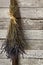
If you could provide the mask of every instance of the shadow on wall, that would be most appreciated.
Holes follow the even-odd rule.
[[[11,4],[11,7],[14,6],[12,7],[14,8],[9,8],[13,10],[11,11],[10,11],[13,15],[14,16],[16,17],[18,25],[19,25],[19,28],[21,32],[21,35],[24,41],[25,45],[25,47],[24,45],[25,49],[30,49],[30,48],[27,43],[24,37],[23,29],[21,28],[23,28],[22,25],[23,20],[21,19],[20,10],[19,5],[18,7],[18,2],[15,0],[14,1],[14,2],[11,2],[12,6]],[[13,5],[12,3],[14,3]],[[14,9],[15,9],[15,10],[14,11]],[[12,0],[11,0],[11,1],[12,1]],[[15,4],[15,6],[14,5]]]

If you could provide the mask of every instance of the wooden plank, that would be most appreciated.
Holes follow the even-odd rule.
[[[19,65],[25,65],[23,64],[28,65],[43,65],[43,59],[20,59],[19,61]],[[7,59],[0,59],[0,65],[12,65],[11,61]]]
[[[43,50],[43,40],[25,40],[25,49],[36,50]]]
[[[20,59],[20,60],[19,64],[22,65],[43,65],[43,59]]]
[[[0,29],[8,29],[10,23],[10,19],[2,18],[0,18]]]
[[[11,0],[0,0],[0,7],[9,7],[10,1]]]
[[[22,19],[23,18],[43,18],[43,8],[21,8],[20,11]]]
[[[19,61],[19,65],[25,65],[23,64],[28,65],[43,65],[43,59],[22,59]],[[0,65],[11,65],[13,64],[9,61],[11,60],[6,59],[0,59]]]
[[[0,18],[9,18],[9,8],[0,8]]]
[[[43,0],[18,0],[17,2],[19,7],[43,7]],[[11,0],[0,0],[0,7],[9,7],[10,1]]]
[[[43,30],[43,20],[36,20],[24,19],[18,19],[18,23],[20,27],[18,28],[25,30]],[[3,18],[5,19],[0,19],[0,29],[7,29],[9,27],[10,19]]]
[[[10,59],[0,59],[0,65],[12,65],[12,62],[11,64]]]
[[[19,58],[21,59],[23,57],[25,59],[43,59],[43,50],[25,50],[26,54],[23,54],[23,56],[20,54]],[[2,52],[4,53],[0,54],[0,59],[7,59],[6,53]],[[1,49],[0,51],[1,53]]]
[[[24,39],[43,39],[43,30],[21,30],[22,36],[24,36],[23,40]],[[7,34],[7,31],[9,30],[0,30],[0,39],[3,38],[1,39],[6,38]],[[20,34],[19,33],[19,35],[20,35]]]
[[[18,3],[19,7],[43,7],[43,0],[18,0]]]
[[[43,39],[43,30],[22,30],[23,34],[25,39]]]
[[[7,34],[7,30],[0,30],[0,38],[6,38]]]
[[[29,50],[27,49],[34,50],[43,50],[43,40],[25,40],[25,49],[26,49]],[[3,43],[4,45],[5,40],[0,40],[0,49],[2,46]]]
[[[22,59],[19,61],[19,65],[25,65],[23,64],[28,65],[43,65],[43,59]],[[13,64],[9,61],[11,60],[5,59],[0,59],[0,65],[10,65],[8,64],[12,65]]]
[[[43,30],[43,20],[35,20],[25,19],[21,19],[21,22],[19,22],[20,24],[19,23],[20,27],[21,28],[24,30]]]
[[[20,14],[19,16],[18,10],[15,15],[17,18],[20,18],[20,17],[21,14],[21,18],[30,18],[30,19],[33,18],[37,18],[41,19],[42,18],[43,20],[43,8],[19,8],[20,12]],[[0,16],[1,14],[0,18],[9,18],[9,14],[8,13],[9,9],[7,8],[1,8],[0,11]]]
[[[40,59],[38,58],[42,59],[43,57],[43,50],[25,50],[26,54],[23,54],[23,58],[27,59],[32,58],[37,59],[35,58]],[[22,55],[20,55],[20,58],[22,58]]]

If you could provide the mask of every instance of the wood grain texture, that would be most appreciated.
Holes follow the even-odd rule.
[[[26,46],[25,49],[36,50],[43,50],[43,40],[25,40],[25,42]],[[0,40],[0,49],[1,47],[5,40]]]
[[[26,50],[24,51],[28,54],[23,54],[23,58],[27,59],[31,58],[32,60],[32,58],[37,59],[41,59],[42,58],[43,60],[43,50]],[[20,55],[20,58],[22,58],[22,55]]]
[[[0,7],[9,7],[10,1],[11,0],[0,0]]]
[[[43,65],[43,59],[20,59],[20,63],[18,64],[23,65],[25,64],[26,65]]]
[[[43,50],[25,50],[26,54],[23,54],[23,58],[21,54],[20,54],[19,58],[22,59],[20,58],[25,59],[43,59]],[[2,52],[4,53],[0,54],[0,59],[7,59],[6,53]],[[1,51],[1,50],[0,49],[0,51]]]
[[[22,22],[20,23],[21,22],[17,22],[21,25],[20,28],[20,30],[22,26],[23,31],[22,29],[21,31],[22,33],[23,39],[25,39],[26,46],[28,46],[25,48],[29,50],[25,50],[27,54],[28,55],[23,54],[23,58],[21,54],[20,55],[20,60],[19,64],[22,65],[43,65],[43,0],[18,0],[17,3],[18,1],[18,5],[20,12],[20,14],[22,19],[20,20],[20,17],[17,11],[16,15],[17,13],[16,17],[19,18],[19,20],[17,20]],[[9,13],[9,8],[10,0],[0,0],[0,53],[1,51],[1,47],[5,40],[7,35],[9,23],[10,22],[9,18],[10,20],[9,15],[8,11]],[[10,60],[7,59],[6,54],[7,53],[2,52],[4,53],[0,54],[0,65],[12,65],[10,61]]]
[[[26,49],[29,50],[27,49],[34,50],[43,50],[43,40],[25,40],[25,45],[26,43],[25,49]]]
[[[35,19],[33,18],[39,19],[37,18],[42,19],[43,19],[43,8],[19,8],[20,12],[21,18],[28,18],[32,19],[30,18]],[[1,14],[0,18],[9,18],[9,12],[8,14],[9,9],[7,8],[0,8],[0,16]],[[18,11],[17,10],[15,17],[16,15],[16,18],[20,18]]]
[[[9,18],[9,9],[7,8],[0,8],[0,18]]]
[[[20,11],[22,19],[23,18],[43,18],[43,8],[21,8]]]
[[[43,20],[35,20],[25,19],[21,19],[21,24],[19,19],[20,30],[22,28],[24,30],[43,30]]]
[[[4,18],[0,18],[0,29],[8,29],[10,23],[10,19]]]
[[[17,0],[19,7],[43,7],[43,0]],[[0,7],[9,7],[10,1],[11,0],[0,0]]]
[[[22,31],[22,29],[25,30],[43,30],[43,20],[36,20],[24,19],[18,19],[19,27]],[[5,19],[1,18],[3,19],[0,19],[0,29],[7,29],[9,27],[10,19],[8,19],[4,18]]]
[[[24,58],[21,57],[20,61],[19,62],[20,65],[25,65],[23,64],[28,65],[32,65],[30,64],[35,65],[43,65],[43,59],[38,58],[40,59],[36,59]],[[12,65],[12,64],[9,59],[0,59],[0,65]]]
[[[43,7],[43,0],[18,0],[18,3],[19,7]]]
[[[29,50],[27,49],[34,50],[43,50],[43,40],[25,40],[25,49],[26,49]],[[5,41],[5,40],[0,40],[0,50],[2,46],[3,43],[4,45]]]
[[[43,30],[21,30],[21,32],[24,40],[25,39],[40,39],[38,40],[43,39]],[[7,30],[0,30],[0,39],[3,38],[1,39],[6,38],[8,32],[7,31],[9,30],[5,29]],[[20,35],[20,34],[19,33],[19,35]]]
[[[43,55],[43,53],[42,54],[42,55],[41,55],[40,50],[31,50],[33,51],[29,50],[27,51],[27,55],[23,55],[23,59],[21,55],[20,57],[20,63],[19,61],[20,65],[25,65],[23,64],[28,65],[41,65],[39,64],[43,65],[43,62],[42,58],[38,58],[41,57]],[[43,52],[43,51],[41,49],[41,52]],[[37,59],[36,57],[37,55]],[[30,54],[29,55],[29,53],[30,53]],[[35,54],[34,55],[34,53],[35,53]],[[32,57],[32,55],[33,55],[33,56]]]
[[[12,65],[12,64],[9,59],[0,59],[0,65]]]
[[[25,59],[21,58],[19,64],[20,65],[25,65],[23,64],[28,65],[43,65],[43,59]],[[0,65],[12,65],[11,61],[7,59],[0,59]]]

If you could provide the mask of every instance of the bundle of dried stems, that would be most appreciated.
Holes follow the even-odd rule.
[[[11,62],[13,62],[13,65],[18,65],[18,62],[17,64],[18,60],[19,53],[23,54],[24,52],[25,54],[24,49],[24,40],[22,38],[21,32],[19,28],[19,26],[17,22],[16,16],[15,15],[18,8],[17,3],[15,0],[10,0],[10,11],[9,9],[10,13],[10,23],[7,37],[5,41],[5,44],[2,45],[2,48],[6,51],[7,55],[7,57],[12,58],[10,59],[15,59]]]

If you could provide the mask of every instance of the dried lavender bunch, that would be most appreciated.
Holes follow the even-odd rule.
[[[10,9],[10,23],[8,33],[7,37],[5,41],[5,44],[2,45],[2,47],[6,52],[8,57],[11,58],[15,57],[16,56],[17,57],[20,52],[21,54],[25,53],[24,48],[24,42],[22,38],[20,28],[19,30],[19,25],[17,23],[17,18],[16,20],[14,13],[15,15],[16,9],[15,10],[16,7],[14,5],[18,6],[17,5],[15,1],[15,0],[10,0],[10,6],[11,4]],[[13,7],[12,8],[12,6],[13,6]],[[15,8],[14,9],[14,7],[15,7]]]

